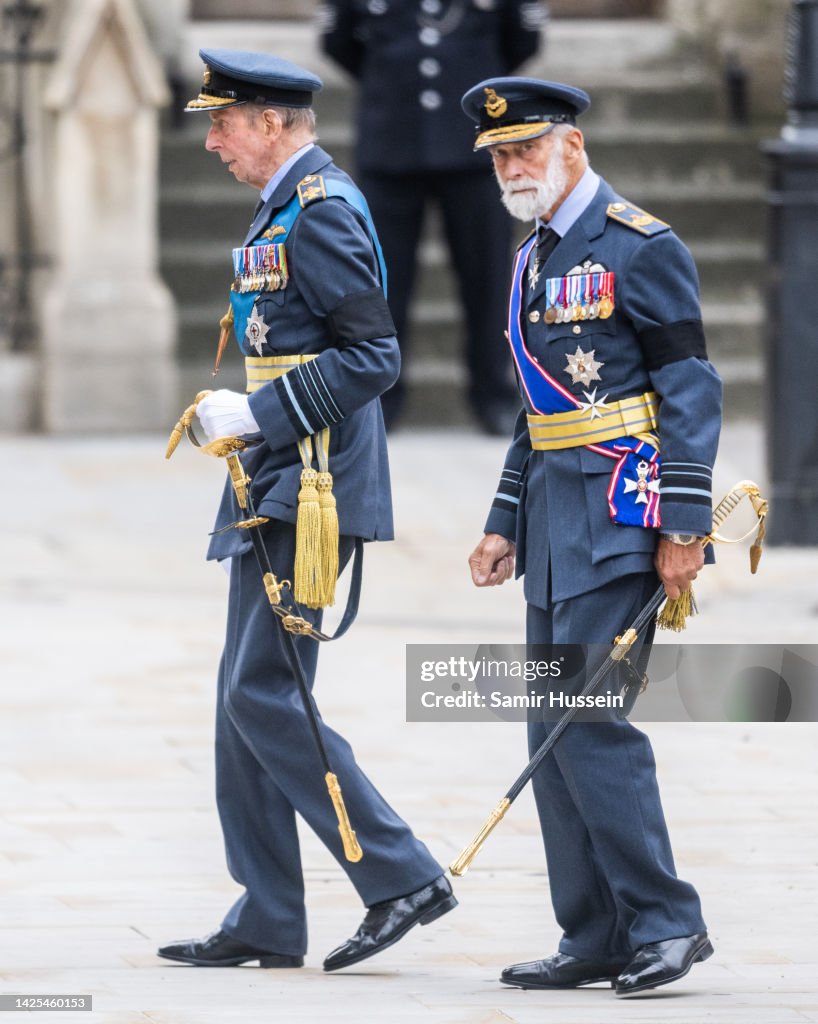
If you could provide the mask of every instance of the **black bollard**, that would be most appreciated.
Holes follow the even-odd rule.
[[[818,322],[818,75],[818,0],[793,0],[789,23],[785,85],[788,114],[780,139],[762,145],[770,166],[765,344],[766,351],[767,455],[770,490],[769,543],[818,546]]]

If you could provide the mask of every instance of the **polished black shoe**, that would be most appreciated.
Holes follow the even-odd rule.
[[[196,966],[223,967],[237,966],[252,961],[258,961],[261,968],[295,968],[303,966],[303,956],[273,953],[252,947],[231,936],[223,931],[219,930],[201,939],[192,939],[161,947],[157,952],[158,956],[171,960]]]
[[[559,952],[542,960],[517,964],[503,969],[500,980],[505,984],[527,989],[546,989],[573,988],[600,982],[608,982],[612,986],[624,966],[623,962],[610,963],[582,960]]]
[[[361,925],[355,935],[329,954],[324,961],[323,967],[325,971],[332,971],[355,964],[368,958],[399,941],[415,924],[428,925],[457,906],[458,902],[447,879],[442,876],[421,889],[402,897],[378,903],[369,908]]]
[[[673,982],[685,976],[694,963],[704,961],[715,952],[706,932],[693,935],[651,943],[641,947],[616,980],[616,996],[627,996]]]

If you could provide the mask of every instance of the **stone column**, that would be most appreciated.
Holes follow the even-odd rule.
[[[55,269],[40,298],[43,346],[43,423],[52,433],[165,429],[176,413],[175,314],[171,295],[157,275],[157,195],[158,107],[168,99],[164,76],[131,0],[76,0],[68,12],[59,56],[45,94],[45,104],[54,116],[53,156],[49,182],[53,192],[53,219],[48,228]]]

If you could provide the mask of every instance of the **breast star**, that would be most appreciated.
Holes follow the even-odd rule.
[[[261,357],[266,335],[270,329],[259,314],[256,306],[254,303],[251,315],[247,321],[245,335],[251,348],[255,349],[258,355]]]
[[[581,383],[588,386],[593,381],[601,380],[598,370],[605,363],[594,360],[595,349],[585,354],[578,345],[574,355],[566,355],[568,365],[563,370],[571,375],[573,384]]]

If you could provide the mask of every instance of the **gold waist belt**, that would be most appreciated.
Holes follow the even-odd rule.
[[[298,503],[293,591],[296,601],[313,609],[333,605],[339,565],[338,556],[339,531],[335,498],[332,492],[333,482],[328,463],[330,432],[328,427],[313,435],[302,438],[297,444],[303,465]],[[245,357],[248,393],[252,393],[296,368],[316,358],[316,354],[259,357]],[[313,441],[318,465],[317,472],[313,467]]]
[[[532,450],[556,450],[581,446],[611,440],[624,436],[638,436],[658,430],[658,396],[651,391],[638,396],[610,402],[597,401],[577,410],[547,415],[527,415]],[[651,442],[655,444],[657,439],[652,438]]]
[[[317,354],[296,355],[261,357],[245,357],[245,365],[247,381],[247,393],[255,392],[267,383],[280,377],[298,366],[317,358]]]

